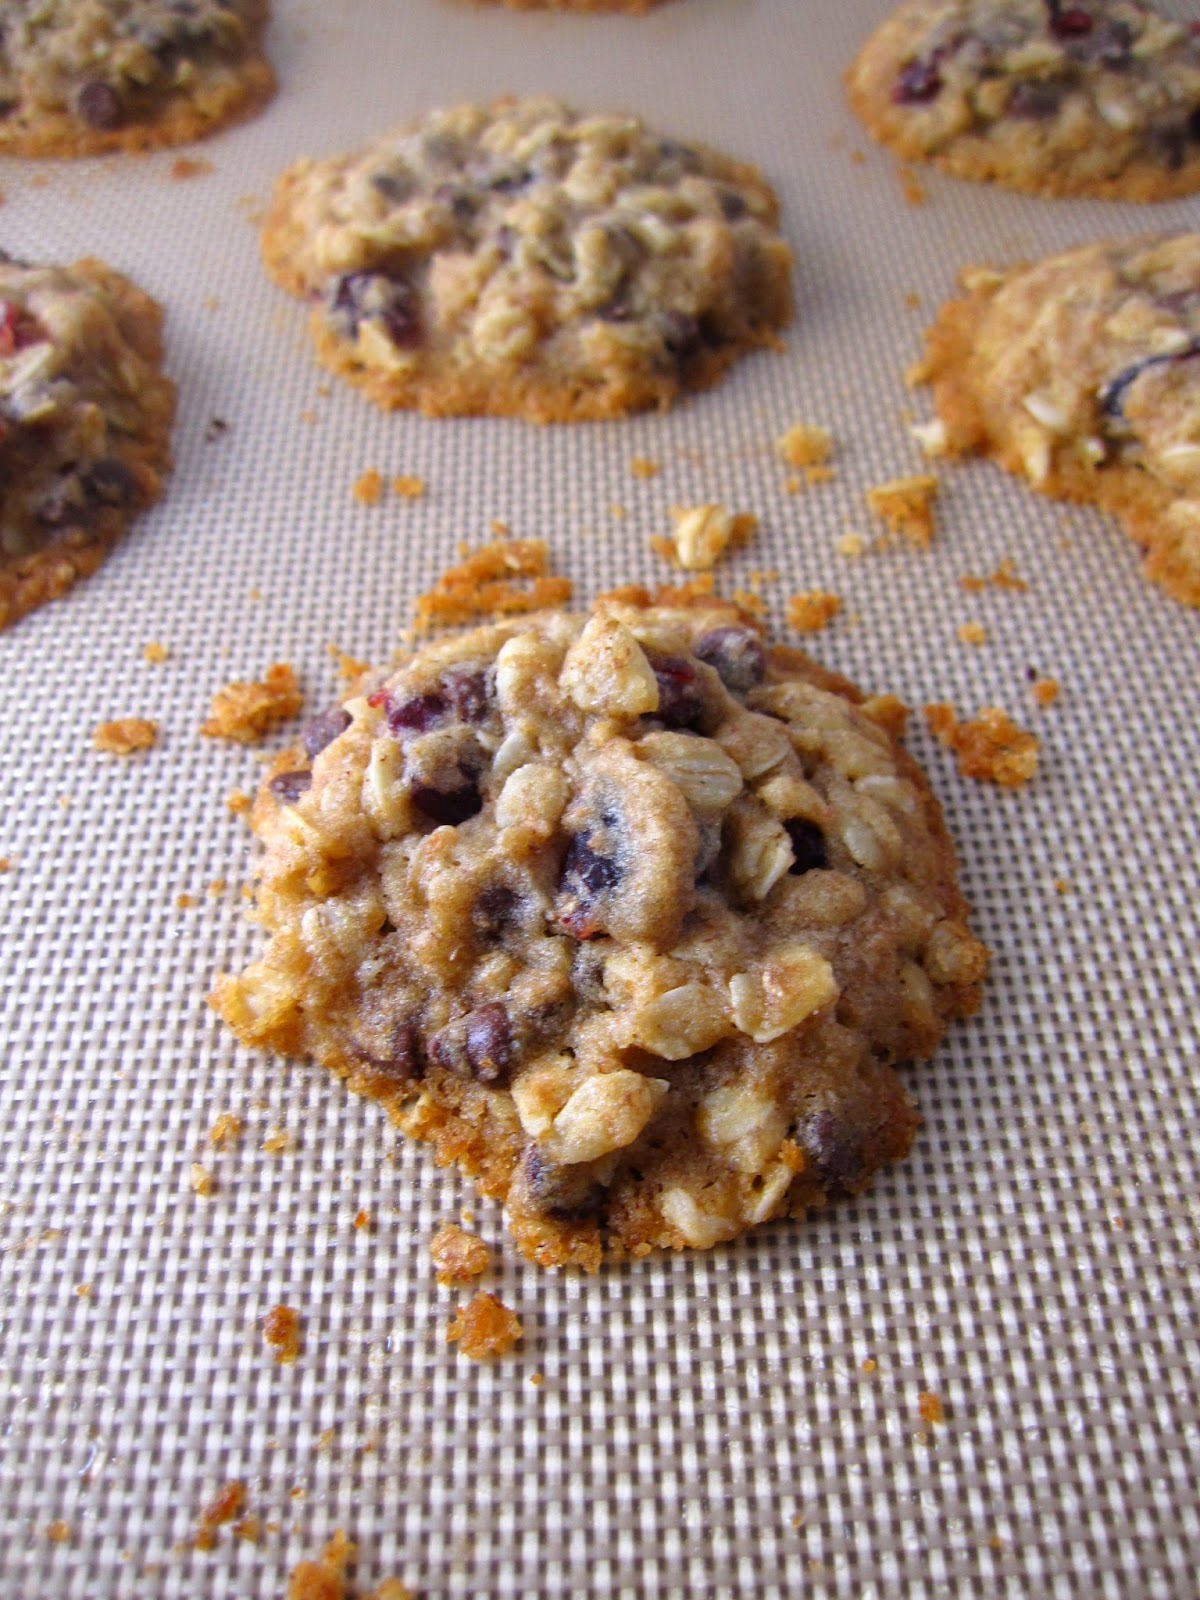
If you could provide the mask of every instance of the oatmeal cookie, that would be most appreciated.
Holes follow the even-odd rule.
[[[256,914],[270,936],[264,956],[239,975],[219,978],[211,1002],[246,1044],[316,1059],[386,1105],[400,1126],[504,1199],[519,1246],[541,1264],[597,1266],[603,1254],[715,1245],[757,1224],[866,1188],[876,1168],[907,1153],[918,1121],[893,1066],[933,1052],[949,1019],[975,1009],[987,954],[970,932],[940,811],[920,771],[884,727],[888,712],[796,650],[767,647],[738,611],[717,601],[673,608],[602,601],[591,615],[542,612],[429,645],[316,721],[264,780],[252,821],[264,847]]]
[[[1048,196],[1083,195],[1131,201],[1152,201],[1185,195],[1200,187],[1200,24],[1171,21],[1140,0],[906,0],[868,41],[845,77],[850,103],[872,135],[906,160],[928,160],[958,176]]]
[[[697,146],[656,137],[631,116],[581,115],[550,99],[445,109],[388,134],[355,155],[294,165],[278,182],[262,240],[266,267],[285,290],[315,300],[312,327],[320,360],[385,408],[416,407],[430,415],[487,413],[550,421],[602,418],[672,401],[681,391],[713,385],[744,349],[777,342],[776,330],[790,319],[790,252],[776,231],[777,198],[756,170]]]
[[[0,16],[0,154],[23,156],[80,156],[116,150],[144,150],[190,142],[258,110],[274,90],[274,75],[260,51],[268,0],[26,0],[10,0]]]
[[[1145,553],[1144,572],[1178,600],[1200,607],[1200,232],[1157,238],[1095,244],[1004,271],[973,269],[962,275],[966,296],[946,303],[926,337],[927,355],[912,376],[933,385],[939,421],[920,433],[929,447],[954,453],[986,453],[1048,495],[1095,504],[1117,515]]]
[[[124,277],[97,260],[83,260],[70,267],[28,266],[0,254],[0,629],[42,603],[63,595],[77,579],[94,571],[138,511],[157,501],[169,462],[169,435],[175,402],[175,386],[160,372],[162,308]]]

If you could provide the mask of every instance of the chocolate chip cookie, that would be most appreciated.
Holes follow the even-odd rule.
[[[1200,24],[1173,21],[1137,0],[906,0],[867,42],[845,78],[851,104],[872,135],[906,160],[928,160],[958,176],[1049,196],[1082,195],[1147,202],[1188,194],[1200,187]]]
[[[608,417],[672,401],[681,391],[712,385],[743,350],[777,342],[776,330],[790,318],[790,252],[776,231],[777,198],[756,170],[694,145],[655,136],[633,117],[577,114],[551,99],[441,110],[386,135],[355,155],[297,164],[278,183],[262,239],[266,265],[283,288],[316,302],[311,323],[320,360],[385,407],[417,407],[431,415],[490,413],[553,421]]]
[[[869,699],[795,649],[769,648],[738,611],[716,602],[672,609],[610,600],[587,615],[542,612],[430,645],[314,721],[263,782],[252,822],[265,847],[256,902],[270,941],[260,961],[218,981],[212,1003],[245,1043],[316,1059],[388,1106],[397,1123],[504,1201],[519,1246],[541,1264],[596,1266],[603,1255],[708,1245],[867,1186],[877,1168],[907,1153],[918,1121],[894,1067],[932,1053],[949,1019],[974,1010],[988,957],[967,927],[949,839],[923,775],[890,734],[899,702]]]
[[[137,512],[157,500],[169,462],[169,435],[175,400],[174,384],[160,372],[162,308],[124,277],[99,261],[83,260],[70,267],[29,266],[0,256],[0,628],[44,602],[63,595],[77,579],[95,570]]]
[[[267,16],[267,0],[15,0],[3,6],[0,21],[0,154],[23,156],[77,156],[116,150],[143,150],[193,141],[257,110],[273,92],[274,76],[260,49]]]
[[[933,384],[938,421],[919,433],[933,451],[988,454],[1051,496],[1093,503],[1117,515],[1145,553],[1144,572],[1178,600],[1200,607],[1200,232],[1158,238],[1099,243],[1008,270],[972,269],[962,276],[966,295],[945,305],[926,337],[927,354],[911,377]]]

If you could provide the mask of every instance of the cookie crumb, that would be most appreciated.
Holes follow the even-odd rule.
[[[361,504],[371,506],[377,505],[382,498],[384,483],[382,475],[375,469],[368,469],[354,483],[352,491],[354,499]]]
[[[474,1360],[504,1355],[524,1336],[519,1318],[497,1298],[489,1293],[480,1292],[465,1306],[460,1307],[458,1313],[448,1327],[446,1337],[449,1342],[461,1341],[461,1353]]]
[[[304,704],[294,669],[289,663],[278,662],[269,666],[261,682],[248,680],[234,681],[217,690],[211,700],[209,717],[199,730],[207,737],[220,738],[247,745],[257,744],[275,725],[296,715]]]
[[[149,664],[155,665],[164,663],[170,659],[170,653],[167,647],[159,641],[151,641],[144,646],[142,654],[145,661]]]
[[[645,480],[654,478],[661,471],[658,462],[644,457],[636,456],[630,460],[630,470],[634,477]]]
[[[225,892],[227,885],[227,881],[223,878],[217,878],[210,881],[207,886],[207,892],[210,897],[218,897]]]
[[[904,296],[904,303],[907,309],[914,310],[920,310],[922,303],[921,295],[915,291],[907,291]]]
[[[89,1282],[79,1284],[75,1288],[75,1294],[80,1298],[86,1299],[90,1297],[92,1293],[93,1285]]]
[[[544,1383],[544,1375],[540,1373],[535,1373],[530,1376],[530,1384],[535,1387],[541,1387]]]
[[[837,550],[840,555],[849,559],[857,559],[865,553],[866,547],[866,542],[861,534],[853,531],[847,531],[838,542]]]
[[[426,482],[422,477],[414,475],[399,475],[392,478],[391,483],[392,491],[400,497],[410,499],[420,499],[426,492]]]
[[[1056,893],[1064,896],[1070,892],[1070,884],[1067,879],[1060,877],[1056,877],[1053,881],[1053,887]]]
[[[232,1532],[236,1538],[252,1543],[257,1543],[261,1537],[262,1527],[261,1519],[256,1515],[250,1514],[241,1518],[233,1527]]]
[[[301,1347],[300,1329],[301,1325],[300,1314],[296,1309],[278,1304],[269,1311],[264,1321],[263,1331],[265,1343],[273,1349],[277,1364],[288,1365],[295,1363]]]
[[[674,556],[680,566],[687,571],[708,571],[717,565],[726,552],[749,539],[758,526],[758,518],[749,513],[731,513],[719,504],[709,503],[688,508],[671,508],[674,522]]]
[[[148,719],[130,717],[118,719],[100,724],[93,733],[92,744],[97,751],[124,757],[153,748],[158,741],[159,723]]]
[[[1015,564],[1011,557],[1006,557],[999,564],[993,573],[983,576],[965,574],[959,578],[960,586],[966,591],[972,593],[983,592],[988,586],[1018,592],[1027,592],[1030,584],[1016,573]]]
[[[911,168],[901,164],[897,169],[897,176],[899,180],[904,200],[909,206],[919,206],[925,204],[928,198],[927,192]]]
[[[922,1391],[918,1397],[918,1407],[921,1419],[930,1425],[942,1424],[945,1420],[944,1405],[934,1392]]]
[[[433,589],[417,599],[415,609],[416,630],[421,634],[439,626],[450,626],[489,616],[515,615],[561,605],[571,598],[571,580],[548,575],[548,548],[544,540],[505,539],[479,547],[438,579]]]
[[[235,1520],[244,1510],[247,1498],[246,1485],[240,1481],[231,1481],[223,1486],[202,1513],[199,1528],[193,1540],[194,1548],[201,1550],[211,1550],[217,1545],[219,1527]]]
[[[11,857],[0,857],[0,873],[5,873],[15,869],[16,859]]]
[[[860,1371],[869,1375],[877,1371],[877,1361],[873,1358],[865,1358],[860,1365]]]
[[[170,169],[170,178],[175,181],[182,181],[209,174],[214,170],[212,161],[202,158],[196,158],[185,156],[179,156],[173,163]]]
[[[277,1128],[269,1130],[263,1141],[261,1148],[266,1154],[278,1154],[288,1149],[291,1143],[291,1137],[287,1131]]]
[[[898,740],[904,736],[911,709],[897,696],[890,692],[865,698],[859,709]]]
[[[796,422],[775,440],[775,450],[780,459],[789,466],[799,468],[825,465],[832,457],[832,436],[825,428]]]
[[[1045,710],[1056,702],[1060,694],[1060,686],[1057,680],[1050,678],[1035,680],[1031,687],[1031,693],[1037,705]]]
[[[915,548],[928,548],[932,542],[934,530],[933,505],[939,487],[936,475],[919,474],[898,478],[866,490],[866,501],[871,512],[884,520],[891,534],[900,536]]]
[[[355,1215],[353,1219],[353,1225],[356,1230],[365,1230],[370,1228],[372,1219],[368,1210],[360,1209]]]
[[[790,598],[787,604],[787,619],[790,626],[801,634],[822,631],[841,611],[843,603],[840,596],[832,592],[817,589],[800,593]]]
[[[337,1528],[318,1561],[302,1561],[290,1574],[285,1600],[347,1600],[346,1570],[356,1554],[356,1547],[341,1528]]]
[[[185,893],[181,893],[176,896],[176,904],[177,908],[183,910],[190,909],[195,903],[194,898],[191,894]]]
[[[226,799],[225,804],[227,809],[234,815],[244,815],[252,809],[253,801],[251,796],[240,790],[234,790]]]
[[[230,424],[224,419],[218,416],[212,416],[205,430],[204,441],[207,445],[215,442],[229,431]]]
[[[619,520],[623,520],[627,514],[626,508],[621,503],[613,503],[610,507],[610,513],[613,518]]]
[[[371,663],[352,656],[341,650],[339,646],[331,643],[326,648],[336,662],[339,676],[344,682],[352,682],[370,670]]]
[[[956,630],[959,641],[974,646],[982,646],[988,641],[987,629],[980,623],[976,621],[962,623]]]
[[[465,1284],[487,1271],[491,1261],[491,1251],[483,1240],[451,1222],[443,1225],[435,1234],[430,1243],[430,1255],[435,1267],[438,1283],[445,1287]]]
[[[61,1519],[56,1519],[48,1524],[46,1530],[46,1536],[53,1544],[64,1544],[69,1543],[73,1535],[72,1525]]]
[[[960,773],[965,777],[993,782],[1006,787],[1021,787],[1032,778],[1037,766],[1039,742],[1035,736],[1020,729],[1003,709],[985,706],[972,721],[958,722],[953,706],[946,703],[936,703],[925,706],[926,721],[939,741],[956,753]]]
[[[190,1180],[191,1186],[196,1195],[203,1198],[211,1197],[215,1189],[215,1180],[211,1171],[199,1163],[193,1163],[190,1170]]]
[[[209,1131],[209,1139],[212,1145],[219,1148],[239,1137],[242,1131],[242,1120],[236,1113],[224,1112],[217,1117]]]

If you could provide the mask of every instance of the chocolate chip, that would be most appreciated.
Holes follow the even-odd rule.
[[[1013,87],[1007,105],[1007,112],[1014,117],[1037,119],[1053,116],[1058,111],[1064,90],[1063,86],[1052,81],[1038,80],[1022,80]]]
[[[749,629],[729,624],[712,630],[702,636],[694,648],[697,657],[714,668],[725,685],[732,693],[743,695],[763,681],[766,668],[765,651],[759,637]]]
[[[544,1215],[563,1220],[581,1220],[594,1213],[604,1196],[604,1190],[584,1167],[559,1165],[548,1160],[535,1143],[529,1142],[522,1153],[519,1170],[525,1194],[534,1208]]]
[[[97,462],[88,470],[84,481],[86,494],[95,501],[108,506],[123,507],[132,503],[136,490],[134,475],[125,464],[114,458],[106,458]]]
[[[356,336],[362,320],[372,320],[379,324],[391,342],[399,348],[413,348],[421,342],[421,331],[412,288],[404,281],[377,273],[357,273],[344,275],[335,280],[330,298],[330,311],[351,336]]]
[[[478,1081],[496,1085],[505,1079],[515,1056],[515,1041],[512,1027],[506,1008],[499,1002],[489,1002],[473,1010],[466,1020],[465,1044],[466,1056]]]
[[[487,941],[494,941],[510,922],[518,900],[516,892],[504,883],[497,882],[488,885],[478,897],[472,912],[472,923],[481,939]]]
[[[270,792],[283,804],[295,804],[312,785],[312,774],[307,769],[281,772],[271,779],[268,785]]]
[[[571,838],[564,861],[560,884],[561,903],[558,914],[559,923],[571,936],[579,940],[589,939],[596,933],[595,916],[597,898],[616,885],[623,875],[619,863],[611,857],[595,851],[589,841],[589,836],[581,833]]]
[[[685,658],[648,651],[647,655],[655,675],[659,692],[659,706],[654,716],[664,727],[672,729],[696,730],[704,718],[706,707],[703,686],[694,666]]]
[[[839,1119],[832,1110],[820,1110],[801,1119],[794,1136],[823,1184],[830,1187],[850,1189],[864,1176],[864,1162],[861,1141],[848,1121]]]
[[[696,355],[702,345],[701,328],[699,318],[677,311],[663,312],[656,320],[665,352],[681,365]]]
[[[803,874],[812,870],[826,867],[828,863],[827,847],[822,830],[814,823],[804,818],[794,818],[784,823],[793,847],[794,861],[789,870],[792,874]]]
[[[944,84],[935,58],[918,58],[904,65],[893,87],[892,100],[899,104],[925,104],[935,99]]]
[[[220,417],[214,416],[210,420],[205,429],[204,442],[208,444],[215,442],[229,431],[229,423]]]
[[[307,722],[301,732],[301,740],[308,756],[313,759],[350,725],[352,718],[340,705],[325,710]]]
[[[414,696],[399,702],[392,700],[389,692],[383,689],[370,697],[369,704],[374,705],[383,704],[388,723],[392,732],[398,735],[404,731],[427,732],[445,717],[448,709],[446,699],[440,692],[432,691]]]
[[[748,208],[745,200],[742,195],[732,190],[722,190],[719,196],[719,203],[724,218],[728,221],[735,221],[745,216]]]
[[[75,104],[77,115],[92,127],[104,131],[116,130],[121,125],[124,115],[123,107],[119,96],[111,85],[101,80],[89,80],[83,84],[77,92]]]
[[[399,1082],[407,1081],[421,1076],[420,1040],[416,1028],[406,1021],[396,1025],[385,1054],[378,1049],[370,1049],[356,1041],[352,1046],[355,1055],[362,1063],[381,1075]]]
[[[370,174],[368,180],[374,189],[386,199],[396,204],[404,203],[413,193],[413,180],[406,174],[385,170],[379,170]]]
[[[460,770],[461,783],[451,788],[436,787],[417,781],[410,786],[409,795],[414,805],[427,817],[439,824],[457,826],[482,810],[483,799],[475,780]]]

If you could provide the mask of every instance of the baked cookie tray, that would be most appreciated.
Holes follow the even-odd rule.
[[[1043,202],[920,173],[921,205],[845,110],[838,73],[886,7],[881,1],[679,0],[640,18],[536,15],[429,0],[277,0],[268,42],[282,88],[262,118],[185,153],[213,170],[173,178],[178,153],[78,163],[0,162],[0,245],[30,260],[102,255],[167,305],[168,368],[180,384],[175,476],[97,576],[0,636],[0,855],[13,863],[0,877],[0,1591],[13,1597],[270,1596],[341,1527],[358,1545],[361,1588],[395,1575],[422,1596],[1186,1596],[1200,1567],[1200,1413],[1194,1356],[1197,1256],[1197,617],[1143,581],[1133,545],[1098,513],[1049,503],[987,463],[944,468],[933,548],[839,553],[847,530],[875,539],[863,490],[923,465],[904,425],[928,406],[901,379],[960,264],[1036,256],[1104,235],[1194,224],[1197,206]],[[506,1238],[499,1211],[326,1073],[243,1050],[204,1003],[214,972],[240,968],[260,946],[239,891],[252,875],[251,835],[223,802],[262,771],[255,753],[198,736],[214,689],[290,660],[316,710],[337,691],[330,647],[385,661],[422,591],[496,520],[546,541],[581,603],[618,584],[670,579],[649,538],[669,531],[668,507],[705,500],[759,515],[758,535],[716,572],[721,593],[758,582],[779,638],[788,596],[819,587],[843,596],[844,613],[810,644],[823,663],[912,704],[1002,705],[1043,741],[1037,778],[1017,793],[963,780],[916,714],[909,739],[945,806],[978,930],[995,952],[983,1010],[908,1078],[924,1120],[913,1155],[862,1196],[703,1253],[651,1258],[586,1276],[527,1266]],[[573,428],[383,415],[315,367],[302,310],[262,274],[254,226],[275,175],[296,155],[335,153],[434,103],[546,90],[595,108],[626,108],[760,164],[781,192],[799,307],[783,353],[747,357],[720,388],[664,414]],[[461,1294],[436,1286],[427,1246],[438,1223],[467,1209],[497,1252],[489,1287],[523,1319],[524,1346],[493,1364],[468,1362],[444,1336]],[[835,480],[791,494],[770,442],[795,420],[826,425],[836,438]],[[126,762],[92,751],[92,729],[118,715],[158,720],[159,748]],[[196,1540],[206,1507],[238,1481],[261,1534]],[[263,1342],[263,1318],[278,1303],[302,1312],[300,1359],[278,1367]],[[366,469],[424,478],[424,497],[359,504],[351,486]],[[962,588],[1009,559],[1029,590]],[[241,1138],[215,1150],[208,1132],[224,1111],[242,1118]],[[1030,674],[1060,681],[1057,705],[1034,705]],[[193,1163],[213,1172],[213,1194],[193,1192]],[[968,621],[987,629],[982,647],[958,640]]]

